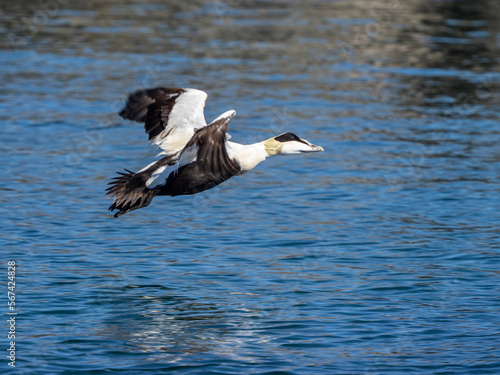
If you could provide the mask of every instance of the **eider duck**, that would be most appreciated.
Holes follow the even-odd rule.
[[[210,189],[235,176],[249,171],[270,156],[324,151],[322,147],[316,146],[292,133],[288,132],[255,144],[246,145],[230,142],[227,133],[227,125],[236,112],[229,110],[207,124],[204,117],[204,108],[207,94],[200,90],[189,88],[161,88],[156,88],[136,91],[130,95],[124,108],[119,114],[122,118],[145,123],[145,130],[151,143],[161,149],[163,157],[135,173],[126,169],[126,173],[118,172],[119,176],[110,183],[106,194],[114,198],[110,211],[119,210],[113,217],[118,217],[133,210],[148,206],[155,196],[164,195],[174,196],[195,194]]]

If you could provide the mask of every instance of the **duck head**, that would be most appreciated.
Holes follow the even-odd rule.
[[[275,137],[271,138],[264,142],[265,149],[269,156],[278,155],[286,155],[302,153],[306,153],[324,151],[324,150],[321,146],[317,146],[304,139],[302,139],[293,133],[288,132],[279,135]]]

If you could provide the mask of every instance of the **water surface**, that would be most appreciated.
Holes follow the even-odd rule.
[[[17,373],[75,373],[290,374],[498,374],[500,370],[499,215],[500,139],[499,62],[500,8],[496,1],[357,1],[245,2],[236,0],[207,2],[79,1],[54,1],[43,8],[39,3],[20,1],[3,4],[0,26],[6,37],[0,43],[0,105],[3,175],[0,181],[2,259],[17,262]],[[238,112],[229,125],[234,142],[253,143],[289,130],[325,148],[325,153],[271,158],[251,172],[195,197],[156,198],[151,206],[115,219],[106,211],[110,203],[103,195],[108,180],[123,167],[137,171],[155,159],[141,125],[121,120],[116,114],[130,90],[159,85],[201,88],[209,93],[205,115],[209,121],[230,108]]]

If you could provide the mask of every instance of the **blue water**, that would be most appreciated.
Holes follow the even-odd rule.
[[[7,261],[16,261],[16,373],[31,374],[172,373],[201,374],[500,374],[500,183],[500,68],[500,5],[492,1],[426,1],[246,2],[234,0],[209,2],[53,1],[52,5],[20,0],[2,4],[0,55],[0,144],[2,167],[0,216],[2,263],[2,316],[7,317]],[[229,128],[235,142],[253,143],[289,130],[325,149],[323,153],[271,158],[251,172],[196,196],[156,198],[151,206],[113,220],[103,193],[109,179],[123,167],[137,171],[155,159],[141,125],[121,120],[116,114],[130,90],[160,85],[201,88],[209,93],[205,115],[209,121],[230,108],[238,111]],[[2,350],[8,349],[7,325],[3,323]],[[7,371],[9,359],[2,356],[0,370]]]

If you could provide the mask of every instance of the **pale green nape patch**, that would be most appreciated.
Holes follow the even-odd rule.
[[[283,143],[275,140],[274,138],[270,138],[264,142],[265,150],[269,156],[273,156],[281,153],[283,145]]]

